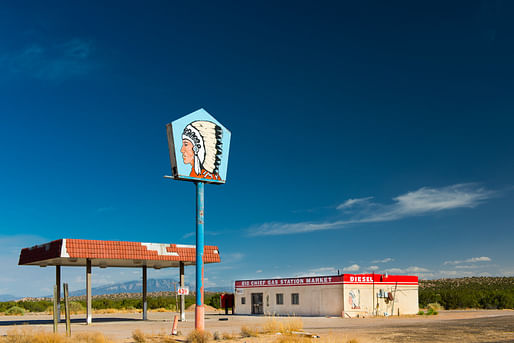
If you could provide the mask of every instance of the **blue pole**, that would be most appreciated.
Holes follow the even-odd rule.
[[[204,244],[204,182],[196,182],[196,298],[195,321],[195,329],[200,330],[204,330],[204,268],[203,264]]]

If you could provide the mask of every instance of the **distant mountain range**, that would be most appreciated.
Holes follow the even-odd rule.
[[[92,295],[100,295],[124,293],[142,293],[142,280],[134,280],[136,281],[131,281],[92,288]],[[149,279],[147,282],[147,292],[169,292],[175,290],[174,284],[178,285],[178,281],[174,279]],[[233,292],[233,287],[207,287],[204,291],[211,292]],[[86,290],[84,289],[70,292],[70,296],[81,296],[86,294]],[[187,283],[184,285],[189,288],[190,291],[194,291],[196,285]]]
[[[107,295],[125,293],[142,293],[142,280],[133,280],[135,281],[130,281],[108,285],[101,286],[92,288],[92,295]],[[178,285],[178,281],[174,279],[148,279],[147,284],[147,292],[173,292],[175,289],[174,284]],[[234,291],[232,287],[209,287],[205,288],[205,292],[225,292],[230,293]],[[23,298],[7,294],[0,294],[0,302],[16,300]],[[85,289],[75,290],[70,292],[70,296],[83,296],[87,293]],[[193,284],[186,283],[185,286],[189,288],[190,292],[194,292],[195,288],[194,282]],[[47,295],[46,298],[51,298],[53,295]]]
[[[120,283],[96,287],[92,288],[92,295],[116,294],[121,293],[138,293],[142,292],[142,280],[136,280]],[[171,279],[149,279],[147,282],[147,292],[169,292],[175,290],[174,283],[178,284],[177,280]],[[70,292],[70,296],[81,296],[86,294],[85,288],[80,290]],[[190,285],[187,284],[185,285],[191,289]]]
[[[0,302],[2,302],[14,300],[18,298],[18,297],[8,294],[0,294]]]

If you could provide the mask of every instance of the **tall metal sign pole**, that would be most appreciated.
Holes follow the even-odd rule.
[[[204,246],[204,182],[197,182],[196,185],[196,296],[195,319],[195,328],[199,330],[204,330],[204,315],[205,311],[204,304],[204,266],[203,262]]]
[[[166,125],[172,173],[172,179],[195,182],[196,188],[196,296],[195,329],[204,331],[204,263],[203,259],[204,249],[204,188],[206,183],[223,184],[226,180],[231,133],[204,109],[200,109]]]

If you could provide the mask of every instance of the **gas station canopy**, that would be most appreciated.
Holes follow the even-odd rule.
[[[20,254],[19,265],[38,265],[42,267],[51,266],[86,266],[89,259],[91,265],[102,268],[111,267],[145,267],[158,269],[172,267],[179,267],[181,261],[185,265],[195,265],[196,261],[195,245],[132,242],[74,239],[64,238],[44,244],[22,249]],[[220,263],[220,256],[218,247],[205,245],[203,263]]]

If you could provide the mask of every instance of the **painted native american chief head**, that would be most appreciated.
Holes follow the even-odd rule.
[[[189,176],[198,178],[202,178],[216,180],[221,180],[219,173],[219,166],[221,161],[222,149],[222,128],[213,122],[207,121],[193,121],[184,128],[182,135],[182,146],[181,151],[184,163],[192,166],[191,171]]]

